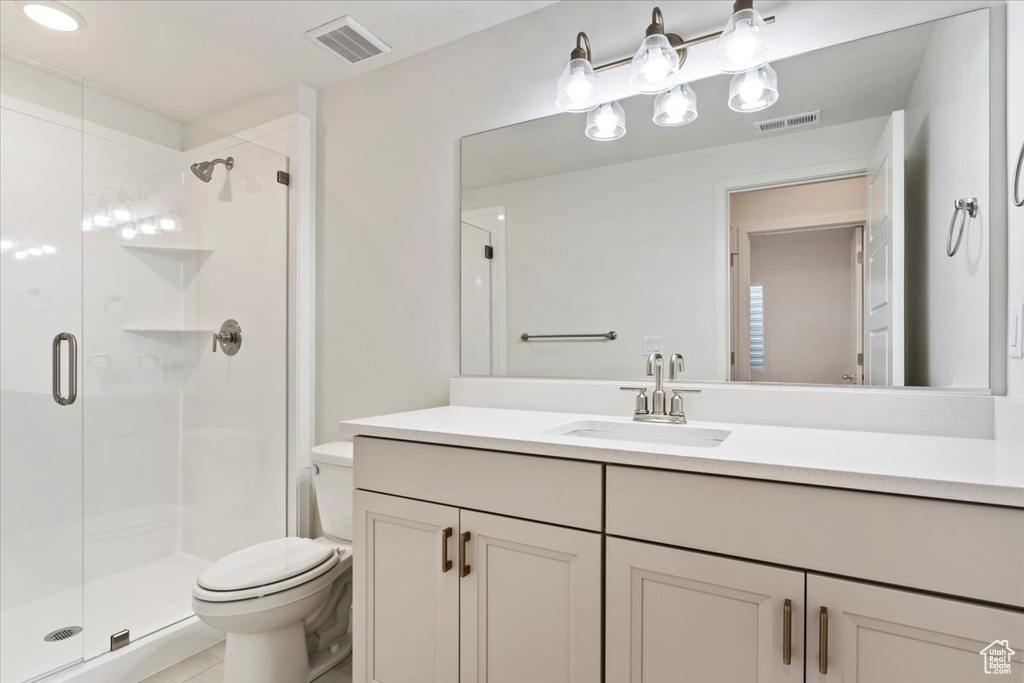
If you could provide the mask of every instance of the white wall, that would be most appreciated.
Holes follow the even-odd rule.
[[[884,118],[765,138],[753,142],[669,155],[463,192],[463,210],[505,205],[508,270],[508,375],[518,376],[623,379],[644,377],[643,336],[662,336],[662,354],[682,353],[686,362],[685,379],[726,379],[715,375],[715,307],[728,305],[715,299],[714,183],[721,179],[845,160],[866,160],[884,127]],[[521,342],[520,333],[602,332],[615,329],[619,338],[612,342]]]
[[[989,386],[989,305],[992,208],[989,204],[989,12],[976,12],[935,26],[906,109],[907,193],[907,385],[981,388]],[[981,205],[976,218],[968,220],[959,252],[951,259],[946,252],[946,236],[955,199],[976,197]]]
[[[769,233],[753,237],[750,242],[750,282],[764,287],[764,369],[750,371],[750,381],[812,384],[843,384],[843,374],[858,372],[855,362],[855,324],[851,299],[854,277],[851,267],[853,227],[783,233]]]
[[[634,51],[638,33],[649,21],[650,6],[632,2],[567,2],[557,4],[376,71],[322,92],[320,114],[322,124],[321,231],[318,330],[318,433],[321,441],[336,436],[338,420],[444,404],[448,398],[448,377],[458,375],[459,137],[555,112],[552,88],[578,30],[586,30],[595,46],[595,60],[619,58]],[[761,10],[779,17],[771,32],[777,58],[990,4],[957,0],[932,2],[890,1],[761,3]],[[670,25],[692,35],[719,29],[728,16],[730,2],[668,2],[660,4]],[[695,79],[711,73],[716,50],[710,46],[692,50],[686,67]],[[603,75],[604,92],[611,98],[626,93],[624,70]]]

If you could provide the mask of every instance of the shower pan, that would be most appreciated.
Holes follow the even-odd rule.
[[[276,152],[224,135],[201,133],[191,124],[161,115],[70,76],[4,51],[0,56],[0,196],[0,502],[0,681],[23,681],[103,655],[191,616],[191,586],[204,567],[236,549],[286,534],[287,187],[272,181],[286,160]],[[246,332],[244,349],[234,355],[211,352],[211,341],[225,319],[240,320]],[[227,198],[211,180],[220,164],[239,176],[247,190]],[[191,149],[185,140],[211,140]]]

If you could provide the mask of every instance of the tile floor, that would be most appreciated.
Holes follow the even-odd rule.
[[[147,678],[140,683],[222,683],[223,673],[223,659],[225,643],[223,641]],[[316,679],[314,683],[352,683],[352,661],[351,656]]]

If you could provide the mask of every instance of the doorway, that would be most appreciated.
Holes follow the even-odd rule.
[[[731,342],[731,379],[744,381],[816,384],[862,384],[864,297],[863,263],[866,178],[862,176],[734,193],[730,195]]]
[[[460,362],[461,374],[465,376],[480,376],[503,375],[507,374],[506,303],[506,237],[507,219],[504,205],[472,210],[462,212],[460,265],[461,273],[461,351]]]

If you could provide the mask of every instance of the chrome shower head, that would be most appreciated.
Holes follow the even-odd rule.
[[[194,175],[204,183],[209,183],[212,178],[213,170],[217,164],[224,164],[227,169],[231,170],[234,164],[233,157],[228,156],[225,160],[220,158],[210,161],[199,162],[191,165],[190,168]]]

